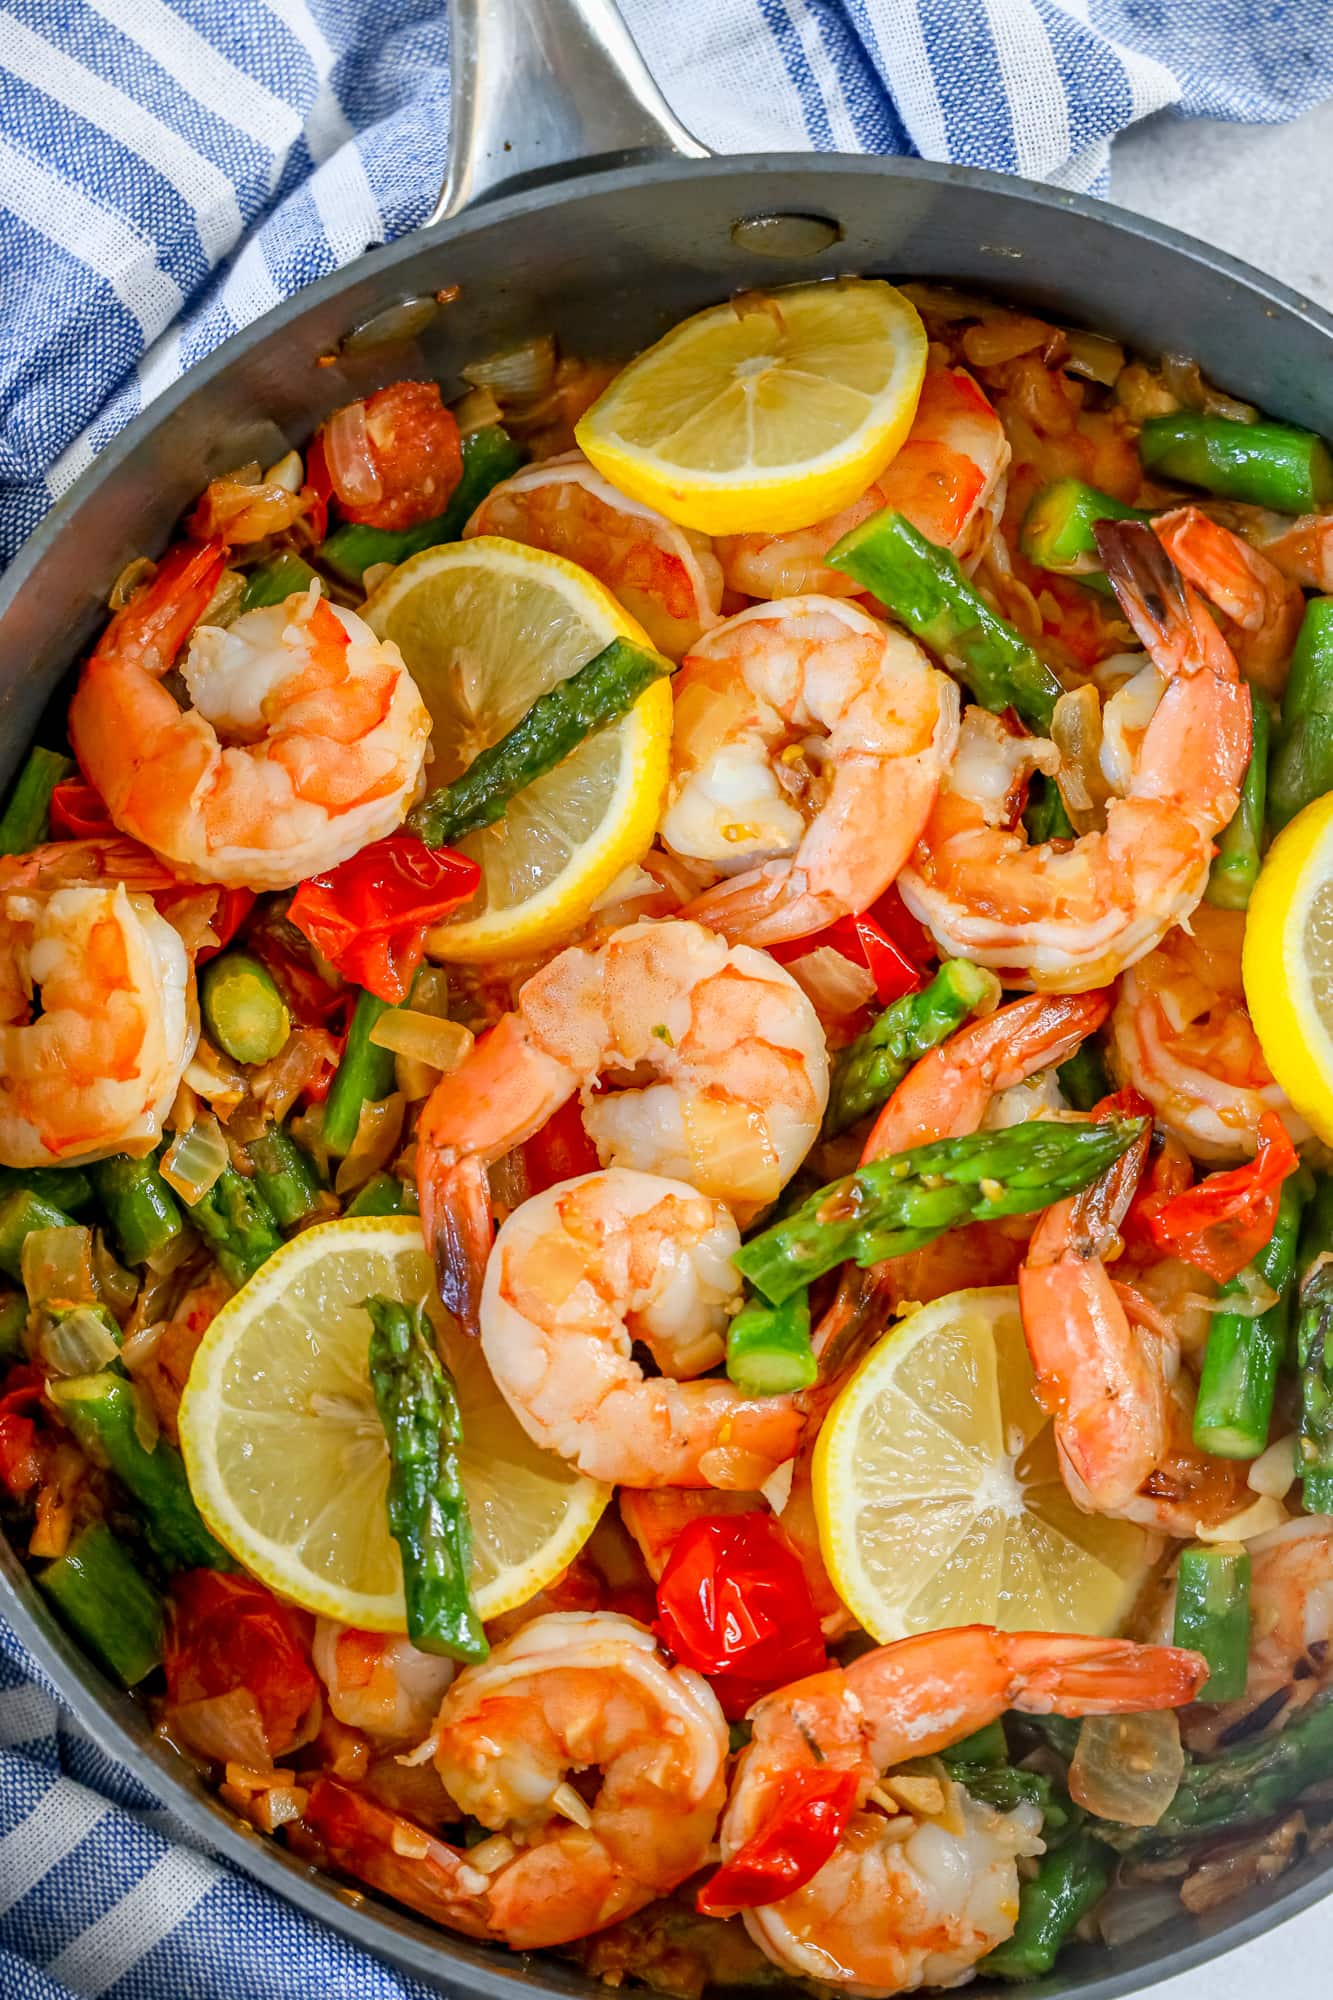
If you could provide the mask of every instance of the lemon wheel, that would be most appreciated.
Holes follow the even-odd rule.
[[[571,674],[619,636],[649,648],[647,635],[601,584],[570,561],[496,536],[424,550],[395,569],[368,601],[363,613],[377,634],[396,643],[434,719],[429,785],[446,784],[518,721],[542,693]],[[669,682],[650,686],[620,721],[588,738],[556,767],[515,795],[498,824],[462,838],[458,846],[479,863],[483,877],[477,896],[429,937],[434,957],[474,961],[521,955],[568,937],[612,879],[645,854],[655,834],[667,780],[672,710]]]
[[[918,314],[905,296],[883,280],[847,279],[784,289],[711,308],[684,321],[619,373],[575,428],[585,456],[621,491],[686,526],[712,534],[792,531],[837,511],[862,494],[899,449],[912,422],[925,370],[927,339]]]
[[[1304,808],[1277,837],[1267,854],[1248,906],[1243,951],[1243,978],[1247,1004],[1270,1071],[1290,1102],[1326,1144],[1333,1144],[1333,798],[1331,794]]]
[[[432,1296],[432,1271],[416,1219],[345,1219],[314,1227],[289,1241],[216,1316],[196,1353],[180,1411],[181,1444],[195,1502],[214,1533],[249,1571],[282,1595],[314,1612],[367,1629],[401,1632],[406,1629],[400,1557],[386,1525],[388,1453],[367,1370],[371,1324],[361,1301],[374,1293],[409,1302]],[[477,1343],[436,1328],[459,1395],[464,1440],[460,1458],[473,1532],[473,1592],[483,1620],[523,1603],[567,1566],[592,1531],[610,1493],[529,1441],[495,1387]]]
[[[978,1622],[1013,1629],[1113,1633],[1126,1616],[1150,1566],[1155,1540],[1135,1525],[1080,1513],[1064,1489],[1050,1420],[1037,1402],[1015,1287],[956,1292],[916,1311],[885,1335],[841,1392],[820,1433],[814,1461],[814,1494],[822,1551],[833,1585],[856,1618],[881,1644],[926,1630]]]

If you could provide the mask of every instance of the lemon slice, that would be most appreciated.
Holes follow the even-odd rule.
[[[432,1271],[416,1218],[352,1219],[318,1225],[290,1240],[216,1316],[196,1353],[180,1411],[180,1439],[194,1499],[212,1531],[249,1571],[283,1596],[316,1613],[366,1629],[402,1632],[406,1626],[400,1558],[386,1521],[387,1447],[368,1376],[370,1322],[360,1303],[373,1293],[408,1302],[433,1296]],[[474,1541],[473,1587],[483,1620],[523,1603],[564,1569],[591,1533],[610,1491],[529,1441],[495,1387],[477,1343],[436,1328],[458,1391],[464,1438],[460,1458]]]
[[[1133,1524],[1082,1514],[1068,1497],[1061,1479],[1051,1421],[1037,1403],[1015,1287],[958,1291],[917,1310],[883,1337],[841,1392],[819,1436],[814,1462],[814,1494],[822,1551],[833,1585],[856,1618],[882,1644],[919,1631],[979,1622],[1003,1628],[1106,1633],[1119,1629],[1146,1575],[1158,1543]]]
[[[597,580],[563,558],[495,536],[427,549],[396,568],[368,601],[363,614],[377,634],[396,642],[434,720],[428,782],[433,788],[447,783],[517,722],[542,692],[569,676],[618,636],[650,648],[646,634]],[[655,834],[667,780],[673,703],[665,679],[648,688],[621,721],[588,738],[558,765],[515,795],[501,821],[458,842],[482,867],[482,887],[455,919],[431,932],[428,946],[434,957],[472,961],[517,956],[568,936],[615,877],[645,854]]]
[[[1243,978],[1247,1005],[1269,1069],[1289,1101],[1326,1144],[1333,1144],[1333,794],[1306,806],[1275,839],[1264,862],[1248,906],[1243,947]]]
[[[617,376],[576,426],[576,438],[588,458],[621,491],[684,525],[707,533],[782,532],[809,525],[847,506],[869,486],[899,449],[913,420],[925,368],[928,338],[914,307],[895,287],[881,280],[846,279],[789,288],[711,308],[682,322]]]

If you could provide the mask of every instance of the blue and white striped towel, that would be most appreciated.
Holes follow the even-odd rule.
[[[448,128],[448,39],[442,0],[0,0],[0,562],[115,431],[198,357],[298,287],[422,221],[439,190]],[[924,154],[1104,190],[1111,137],[1160,108],[1254,123],[1289,119],[1333,92],[1333,0],[796,0],[622,0],[631,26],[667,97],[700,139],[722,151],[814,148]],[[8,2000],[145,2000],[426,1999],[421,1987],[373,1962],[194,1848],[149,1795],[78,1730],[0,1621],[0,1993]]]

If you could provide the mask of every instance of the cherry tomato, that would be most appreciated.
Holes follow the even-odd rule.
[[[330,467],[328,446],[322,446],[322,457],[342,514],[349,521],[390,530],[403,530],[442,513],[462,473],[461,443],[456,420],[443,404],[437,383],[402,381],[379,390],[364,402],[365,442],[381,489],[377,499],[353,501],[338,487],[337,459]]]
[[[819,1671],[827,1662],[818,1613],[798,1555],[775,1519],[766,1513],[707,1516],[688,1523],[676,1540],[657,1584],[658,1636],[680,1662],[710,1677],[726,1714],[739,1716],[765,1691]]]
[[[473,894],[481,874],[475,861],[448,848],[432,849],[410,834],[398,831],[367,847],[337,867],[301,882],[288,908],[288,918],[344,978],[393,1004],[403,1000],[422,957],[428,929]]]
[[[309,1656],[312,1622],[307,1615],[283,1604],[261,1584],[239,1575],[197,1568],[176,1576],[171,1585],[171,1616],[164,1662],[170,1701],[178,1705],[245,1689],[254,1697],[271,1751],[276,1755],[291,1747],[320,1690]]]
[[[807,1883],[832,1856],[858,1803],[860,1780],[857,1772],[816,1766],[786,1772],[774,1788],[771,1808],[760,1828],[698,1893],[696,1907],[702,1915],[717,1916],[778,1901]]]
[[[522,1147],[524,1169],[530,1194],[537,1194],[561,1182],[597,1170],[601,1164],[596,1149],[586,1131],[579,1101],[576,1095],[570,1098]]]
[[[1260,1122],[1257,1153],[1252,1160],[1239,1167],[1211,1174],[1198,1184],[1172,1196],[1151,1218],[1151,1233],[1157,1249],[1195,1265],[1220,1283],[1235,1277],[1270,1240],[1275,1225],[1282,1182],[1300,1167],[1299,1156],[1277,1112],[1267,1109]]]
[[[224,949],[237,932],[257,900],[255,892],[241,887],[224,887],[219,890],[217,906],[210,921],[217,940],[215,944],[202,946],[196,954],[196,964],[205,963]]]
[[[1154,1134],[1148,1164],[1120,1227],[1120,1234],[1127,1250],[1142,1256],[1155,1258],[1160,1252],[1153,1231],[1155,1219],[1172,1200],[1191,1185],[1193,1169],[1188,1153],[1179,1139],[1170,1134]]]
[[[107,836],[114,833],[115,829],[104,801],[95,788],[79,777],[60,780],[52,791],[49,811],[51,835],[57,839],[76,839]]]
[[[15,1501],[23,1501],[42,1478],[43,1460],[34,1413],[41,1409],[43,1393],[42,1377],[35,1367],[21,1365],[12,1369],[6,1378],[5,1392],[0,1398],[0,1480]]]

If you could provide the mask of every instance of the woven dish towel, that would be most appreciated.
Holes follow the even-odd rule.
[[[119,427],[204,353],[300,286],[413,227],[431,210],[441,182],[448,127],[448,34],[441,0],[0,0],[0,563]],[[704,142],[721,151],[804,149],[920,153],[1104,192],[1112,136],[1157,109],[1257,123],[1290,119],[1333,92],[1333,0],[621,0],[631,28],[673,107]],[[196,1848],[150,1795],[79,1730],[0,1620],[0,1994],[7,2000],[312,2000],[428,2000],[423,1987],[377,1963]]]

